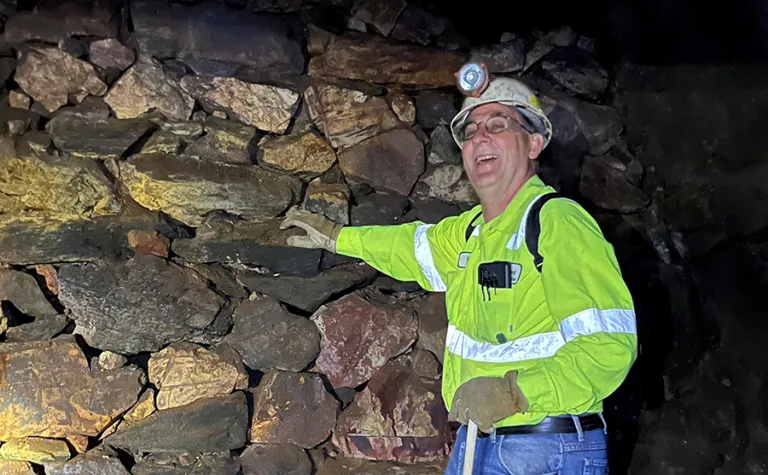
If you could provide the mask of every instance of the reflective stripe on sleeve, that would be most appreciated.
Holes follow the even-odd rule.
[[[589,309],[573,315],[564,320],[559,326],[560,331],[542,333],[521,338],[501,344],[478,342],[459,330],[453,325],[449,325],[447,334],[446,343],[448,351],[469,360],[491,363],[505,363],[523,361],[554,356],[559,349],[578,336],[594,334],[603,332],[612,333],[636,333],[635,313],[631,310],[616,309],[600,311],[596,309]]]
[[[415,244],[415,257],[422,271],[432,287],[432,291],[445,291],[446,287],[435,265],[428,239],[427,231],[432,224],[423,224],[417,227],[414,238]]]

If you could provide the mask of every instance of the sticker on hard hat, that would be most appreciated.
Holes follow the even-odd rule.
[[[538,100],[535,96],[530,96],[529,99],[530,104],[538,108],[542,108],[541,107]]]

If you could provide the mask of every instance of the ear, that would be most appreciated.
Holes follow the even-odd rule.
[[[534,133],[529,135],[529,154],[528,152],[529,159],[533,160],[537,159],[541,152],[543,148],[544,144],[544,137],[538,133]]]

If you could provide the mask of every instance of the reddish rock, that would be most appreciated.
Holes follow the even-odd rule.
[[[269,443],[273,444],[288,443],[309,449],[319,444],[328,438],[336,422],[338,403],[326,390],[319,375],[307,373],[294,373],[274,371],[265,375],[257,388],[253,389],[253,414],[250,441],[254,443]]]
[[[36,273],[43,277],[45,281],[46,287],[53,295],[58,295],[59,289],[59,285],[57,276],[57,272],[54,266],[49,264],[39,264],[35,266]]]
[[[424,145],[412,131],[405,129],[394,129],[375,136],[341,152],[338,156],[339,163],[346,176],[355,181],[360,181],[368,184],[378,191],[387,191],[404,195],[408,195],[419,177],[425,170],[425,164]]]
[[[433,353],[442,365],[443,362],[448,325],[445,301],[445,295],[438,293],[429,293],[421,297],[413,300],[412,305],[418,315],[419,327],[419,338],[416,344],[416,347]]]
[[[380,369],[362,392],[358,394],[353,403],[340,415],[332,440],[345,456],[359,458],[410,463],[438,460],[448,455],[452,441],[448,418],[440,392],[439,380],[421,378],[414,369],[412,359],[409,355],[390,362]]]
[[[314,370],[326,375],[334,387],[356,387],[371,378],[377,369],[381,367],[390,359],[406,350],[417,337],[418,322],[413,311],[409,309],[392,305],[378,304],[364,299],[358,294],[351,294],[320,308],[312,317],[322,336],[320,353],[316,361]]]
[[[160,257],[167,258],[169,254],[170,240],[166,237],[154,231],[142,230],[131,230],[128,234],[128,242],[131,249],[138,253],[154,255]]]

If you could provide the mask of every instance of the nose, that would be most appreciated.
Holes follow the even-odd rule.
[[[488,141],[491,135],[487,131],[484,124],[480,124],[477,130],[474,135],[470,141],[474,144],[479,144]]]

